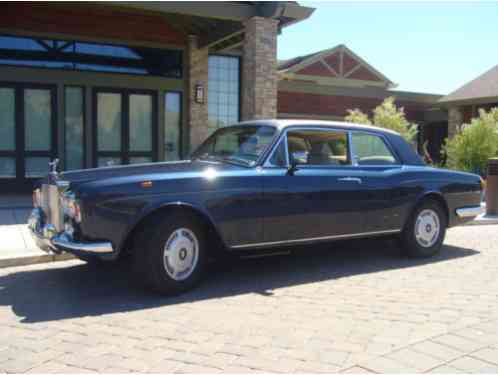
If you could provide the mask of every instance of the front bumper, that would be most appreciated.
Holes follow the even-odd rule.
[[[43,217],[44,217],[43,211],[39,208],[34,208],[28,220],[28,227],[34,240],[38,247],[47,252],[51,251],[56,253],[67,252],[79,255],[98,255],[113,254],[112,242],[78,242],[73,240],[72,236],[65,232],[58,233],[53,225],[44,223]]]

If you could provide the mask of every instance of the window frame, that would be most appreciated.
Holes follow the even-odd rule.
[[[237,95],[238,101],[238,115],[235,123],[229,123],[224,126],[217,126],[215,131],[223,127],[235,125],[235,124],[240,122],[242,117],[242,79],[243,61],[242,56],[237,55],[227,54],[213,53],[215,54],[209,54],[208,59],[211,57],[217,57],[232,58],[238,60],[238,73],[237,77],[238,81],[238,91]],[[208,76],[208,85],[207,100],[208,100],[207,104],[209,107],[209,73]],[[209,122],[209,113],[208,115],[208,124]],[[209,60],[208,63],[209,65]]]
[[[120,165],[131,165],[130,159],[136,157],[149,157],[152,162],[157,162],[159,157],[158,153],[157,140],[159,129],[157,103],[157,91],[146,89],[136,89],[109,87],[93,87],[92,94],[92,144],[92,166],[95,168],[99,167],[98,160],[101,157],[114,157],[122,159]],[[121,113],[120,126],[121,142],[119,151],[104,151],[98,149],[98,107],[97,98],[99,93],[121,94]],[[152,98],[152,108],[151,151],[132,151],[129,149],[130,133],[130,126],[129,103],[130,96],[135,94],[138,95],[150,95]]]
[[[300,125],[298,126],[290,126],[283,129],[273,145],[271,147],[264,159],[262,166],[266,168],[290,169],[290,162],[287,138],[287,132],[295,130],[330,130],[341,131],[347,133],[348,139],[348,147],[350,164],[337,166],[333,165],[329,166],[325,165],[308,165],[308,167],[319,168],[355,167],[362,168],[368,168],[372,167],[376,168],[381,167],[399,167],[403,165],[402,160],[394,147],[390,143],[385,134],[373,131],[362,129],[343,129],[335,127],[311,126]],[[356,156],[354,152],[354,146],[352,141],[353,133],[363,133],[379,137],[384,143],[397,162],[393,164],[361,165],[357,164]],[[279,146],[281,142],[285,142],[286,165],[282,166],[274,165],[270,161]],[[306,164],[301,164],[298,166],[306,168]]]
[[[31,188],[32,181],[38,180],[41,176],[26,176],[26,159],[32,157],[46,157],[52,160],[59,157],[58,130],[58,118],[59,114],[57,110],[58,97],[57,84],[33,82],[30,81],[22,82],[0,81],[0,87],[10,88],[14,90],[15,102],[14,120],[15,122],[15,150],[4,150],[0,151],[0,157],[4,157],[15,158],[15,176],[4,177],[0,177],[0,181],[6,187],[7,192],[12,188],[16,189],[28,186]],[[49,150],[26,150],[25,139],[26,125],[25,94],[28,89],[37,90],[46,90],[50,92],[51,101],[50,102],[51,117],[50,124],[51,128],[50,133],[50,140],[51,146]]]
[[[348,168],[354,166],[351,142],[351,132],[347,129],[343,129],[334,127],[312,126],[298,126],[294,127],[289,127],[284,129],[280,137],[272,148],[263,164],[264,167],[273,168],[283,168],[287,169],[290,168],[290,158],[287,139],[288,132],[293,131],[330,131],[338,133],[342,133],[346,135],[347,147],[347,155],[349,163],[345,165],[328,164],[298,164],[299,168]],[[286,166],[279,166],[273,165],[270,161],[279,146],[281,142],[285,142],[285,154]]]

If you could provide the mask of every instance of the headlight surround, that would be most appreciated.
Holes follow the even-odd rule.
[[[70,192],[65,192],[62,196],[61,201],[62,199],[62,204],[64,215],[72,219],[77,223],[81,223],[81,209],[79,204],[75,197],[74,193]]]

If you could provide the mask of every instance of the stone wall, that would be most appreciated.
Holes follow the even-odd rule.
[[[452,138],[458,133],[463,122],[463,115],[462,111],[460,107],[450,107],[448,110],[448,138],[450,139]]]
[[[245,37],[243,47],[242,78],[242,111],[241,116],[243,120],[266,118],[275,118],[277,114],[277,58],[276,54],[277,42],[277,34],[278,20],[259,17],[253,17],[245,22]]]
[[[188,89],[187,98],[187,116],[189,131],[189,141],[190,151],[194,149],[203,141],[208,137],[208,108],[207,104],[208,82],[208,48],[197,49],[198,41],[196,36],[189,36],[188,40],[186,68],[187,72],[187,85]],[[204,88],[204,103],[197,103],[195,100],[195,88],[197,84],[202,84]]]

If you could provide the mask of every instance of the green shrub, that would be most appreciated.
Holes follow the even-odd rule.
[[[406,118],[403,107],[398,108],[395,104],[395,97],[388,97],[378,106],[373,111],[373,119],[371,119],[359,109],[348,110],[348,114],[345,118],[346,121],[361,124],[372,125],[396,131],[406,140],[410,143],[414,141],[417,133],[417,126],[409,122]]]
[[[447,140],[442,152],[446,159],[446,164],[448,168],[454,169],[485,175],[488,159],[498,154],[498,108],[494,108],[487,112],[481,109],[479,112],[479,117],[472,119],[470,124],[464,124],[459,132],[451,139]]]

